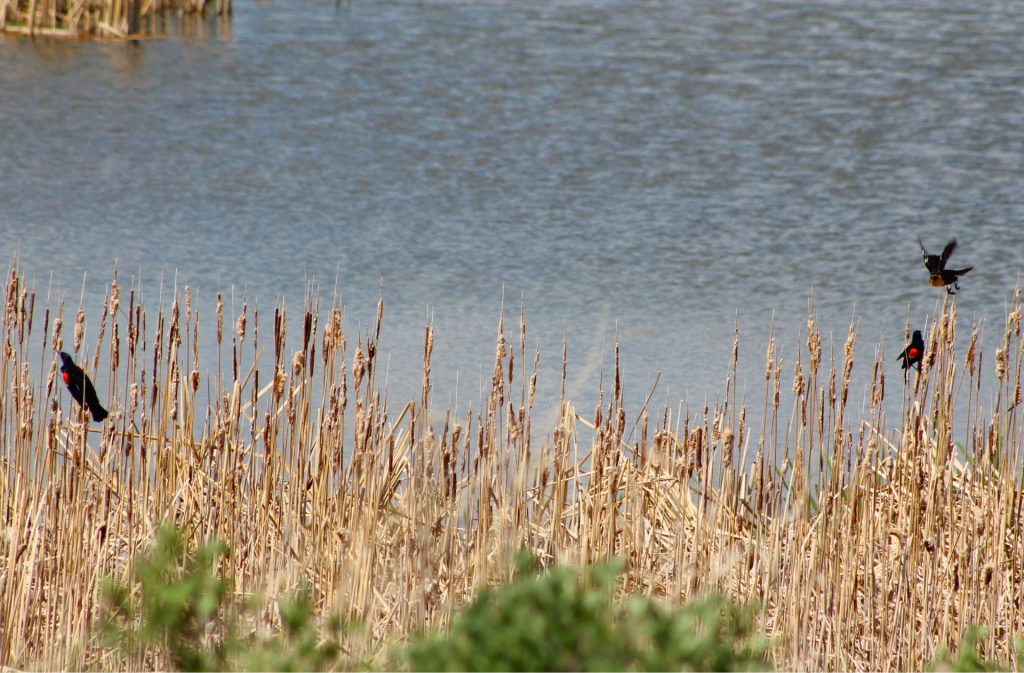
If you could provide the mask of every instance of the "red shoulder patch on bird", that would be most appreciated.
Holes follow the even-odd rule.
[[[69,384],[69,376],[67,372],[62,372],[62,377],[65,384]]]
[[[910,358],[914,358],[918,357],[919,353],[918,349],[914,348],[910,348],[907,353]]]

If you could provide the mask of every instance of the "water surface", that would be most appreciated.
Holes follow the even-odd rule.
[[[938,249],[954,234],[961,240],[954,262],[975,265],[958,297],[960,317],[987,320],[986,345],[994,350],[1006,299],[1019,275],[1024,236],[1024,4],[1005,2],[801,2],[720,0],[691,2],[239,2],[231,25],[135,45],[0,37],[0,253],[15,254],[41,293],[50,284],[74,306],[84,286],[92,326],[115,263],[124,282],[135,277],[155,300],[160,286],[192,285],[209,320],[218,288],[239,311],[243,294],[266,310],[283,300],[297,315],[308,281],[341,294],[351,335],[368,324],[382,287],[386,305],[383,341],[395,396],[413,396],[419,385],[423,324],[435,322],[435,400],[474,404],[490,376],[499,311],[513,319],[524,301],[530,342],[543,349],[541,385],[546,401],[556,394],[561,341],[569,338],[570,394],[589,405],[618,333],[629,403],[636,410],[660,371],[657,400],[701,406],[721,393],[737,319],[744,337],[740,360],[751,398],[759,400],[766,333],[773,316],[788,369],[794,360],[812,291],[824,333],[842,341],[852,314],[859,324],[857,377],[864,377],[880,339],[893,372],[906,320],[922,328],[942,291],[928,288],[915,237]]]

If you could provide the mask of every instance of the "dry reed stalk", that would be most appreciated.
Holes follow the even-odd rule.
[[[135,0],[0,0],[0,32],[57,37],[74,37],[84,35],[117,39],[135,38],[145,36],[142,28],[171,11],[189,15],[207,16],[207,5],[203,2],[191,2],[184,0],[169,0],[162,2]],[[215,8],[217,17],[231,16],[232,10],[231,0],[218,0]]]
[[[955,645],[967,624],[992,626],[983,654],[1010,662],[1014,634],[1024,633],[1018,590],[1022,574],[1020,374],[1024,353],[1019,326],[1020,296],[1015,294],[994,364],[996,393],[990,409],[984,403],[981,335],[975,326],[963,364],[956,361],[956,304],[937,304],[922,371],[887,392],[905,397],[901,418],[890,426],[884,410],[885,378],[880,350],[873,356],[868,406],[857,414],[847,408],[856,337],[852,319],[837,362],[835,344],[825,345],[810,305],[804,346],[796,353],[792,379],[787,379],[773,327],[766,352],[760,432],[751,437],[744,402],[737,396],[738,329],[722,398],[695,413],[679,408],[626,410],[617,340],[611,390],[601,391],[592,417],[581,416],[565,394],[568,349],[563,343],[561,396],[551,434],[541,442],[534,415],[540,351],[528,367],[525,313],[511,334],[499,320],[492,381],[473,411],[431,409],[433,328],[424,331],[422,384],[419,397],[392,405],[378,373],[383,299],[371,329],[356,338],[350,355],[341,306],[320,307],[317,291],[309,289],[292,344],[284,305],[267,321],[243,299],[232,329],[224,329],[225,297],[216,300],[217,368],[207,375],[200,360],[200,311],[188,287],[160,299],[155,316],[147,313],[138,286],[129,289],[124,307],[116,273],[95,333],[83,313],[74,323],[83,361],[103,384],[112,414],[103,427],[91,426],[56,381],[55,351],[64,345],[63,303],[38,307],[15,262],[6,282],[0,367],[0,512],[0,666],[165,668],[170,664],[152,654],[123,663],[99,646],[91,627],[98,613],[96,582],[105,574],[128,578],[133,558],[152,541],[158,521],[174,521],[193,545],[217,536],[234,550],[222,569],[240,593],[287,591],[305,580],[313,589],[318,611],[339,610],[369,627],[345,636],[346,652],[382,663],[387,644],[427,625],[445,627],[455,609],[481,587],[508,579],[517,548],[532,548],[544,562],[590,563],[615,554],[627,561],[623,591],[641,591],[673,603],[711,590],[761,602],[760,625],[778,638],[774,664],[797,669],[921,668],[940,644]],[[792,385],[792,414],[781,419],[783,377]],[[967,426],[957,426],[958,405],[966,405]]]

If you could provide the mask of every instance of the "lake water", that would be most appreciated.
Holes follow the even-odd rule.
[[[0,255],[15,254],[41,294],[50,282],[75,307],[84,282],[91,326],[116,263],[124,283],[136,278],[155,301],[158,285],[191,284],[209,318],[217,290],[268,310],[281,298],[297,315],[309,279],[343,298],[350,337],[372,317],[381,286],[386,304],[382,349],[390,356],[389,384],[398,398],[418,391],[423,323],[435,321],[435,401],[474,404],[491,374],[499,310],[513,320],[525,301],[529,341],[542,346],[541,385],[547,399],[557,392],[561,341],[569,338],[569,394],[592,402],[616,332],[620,337],[628,406],[637,410],[659,371],[657,400],[701,405],[721,394],[737,319],[743,336],[741,362],[749,396],[759,405],[766,333],[772,317],[789,370],[804,327],[808,296],[812,291],[824,335],[835,333],[839,352],[852,314],[859,322],[857,377],[864,377],[880,338],[893,376],[907,318],[922,328],[943,292],[929,287],[915,237],[937,250],[954,234],[961,242],[953,265],[975,265],[958,296],[960,318],[988,320],[984,345],[993,350],[1024,253],[1024,2],[544,1],[350,2],[236,1],[233,22],[138,44],[36,40],[0,35]]]

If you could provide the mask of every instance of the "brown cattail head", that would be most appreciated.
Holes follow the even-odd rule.
[[[218,344],[222,343],[223,333],[223,300],[221,292],[218,291],[217,296],[216,311],[217,327],[216,336]]]
[[[118,310],[120,302],[120,288],[117,279],[116,269],[114,273],[114,278],[111,285],[110,300],[110,313],[115,316]]]
[[[284,370],[279,366],[275,370],[274,385],[274,392],[276,397],[280,397],[283,393],[287,377]]]
[[[353,369],[354,385],[356,389],[358,389],[365,372],[365,366],[366,364],[364,352],[361,344],[357,349],[353,361]]]
[[[63,350],[62,328],[63,322],[61,316],[63,306],[63,302],[62,300],[57,316],[53,322],[52,335],[52,344],[54,351],[58,352]]]
[[[77,312],[73,335],[74,337],[74,351],[79,351],[84,334],[85,314],[83,307],[79,307]]]
[[[814,320],[813,315],[810,315],[807,321],[807,345],[811,361],[811,372],[817,372],[821,361],[822,353],[822,345],[820,335]]]
[[[115,319],[113,324],[111,340],[111,370],[117,370],[119,363],[120,340],[119,333],[119,326]]]
[[[247,316],[246,307],[244,303],[242,311],[238,317],[236,323],[236,331],[238,336],[239,342],[243,342],[244,340],[246,330]]]
[[[11,276],[6,288],[5,315],[5,322],[13,320],[16,314],[16,309],[19,285],[19,276],[16,268],[11,268]]]

